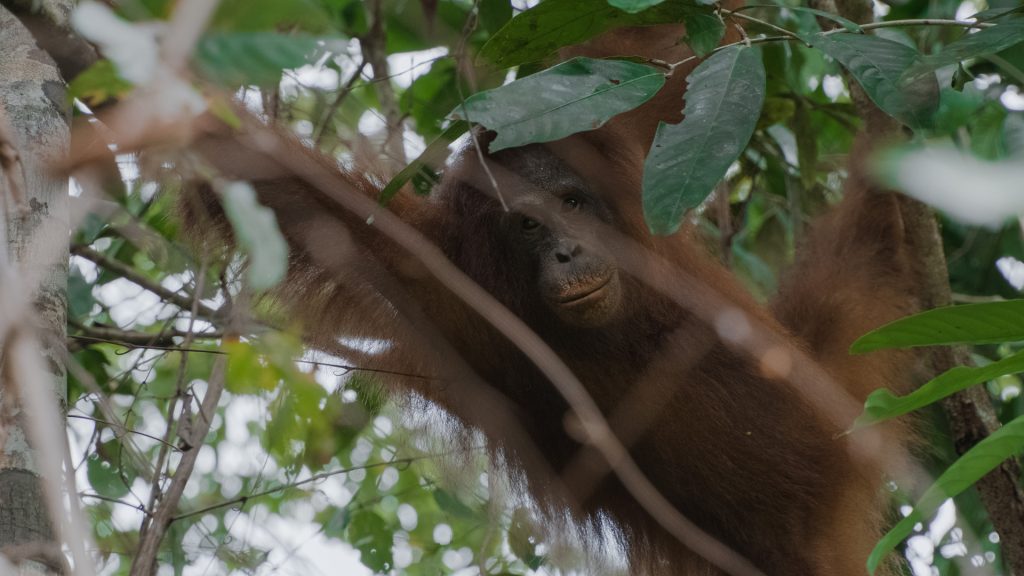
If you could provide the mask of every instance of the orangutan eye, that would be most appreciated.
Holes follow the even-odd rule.
[[[523,230],[530,231],[535,229],[539,227],[540,223],[533,219],[527,217],[523,217],[521,221],[521,226]]]
[[[577,197],[573,195],[568,195],[563,200],[563,205],[566,209],[571,210],[576,210],[582,205],[582,201]]]

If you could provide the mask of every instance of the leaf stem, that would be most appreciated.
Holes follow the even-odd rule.
[[[986,22],[973,22],[945,19],[904,19],[882,22],[869,23],[861,25],[861,29],[866,31],[883,28],[920,26],[955,26],[967,28],[988,28],[996,25],[996,23]],[[742,44],[749,45],[785,41],[796,41],[807,44],[800,36],[793,32],[765,21],[733,11],[723,9],[722,13],[740,18],[765,26],[785,34],[777,36],[768,36],[743,40],[719,46],[706,55],[705,58],[724,49]],[[669,75],[677,68],[700,57],[692,55],[679,61],[669,64]],[[842,27],[832,30],[822,32],[823,36],[843,32],[850,33]]]
[[[773,30],[783,35],[792,37],[793,39],[802,41],[797,34],[785,28],[764,20],[736,11],[729,10],[722,8],[721,13],[728,16],[744,20]]]

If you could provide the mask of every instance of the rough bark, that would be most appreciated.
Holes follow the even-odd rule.
[[[66,328],[67,237],[59,234],[41,238],[36,233],[42,226],[62,223],[61,230],[68,230],[68,185],[66,179],[52,176],[47,166],[66,152],[68,137],[68,113],[63,82],[52,59],[36,46],[32,36],[12,14],[0,5],[0,111],[5,118],[4,138],[20,159],[19,190],[24,196],[16,203],[8,186],[2,186],[5,254],[2,258],[19,279],[29,279],[35,306],[34,314],[43,343],[40,352],[54,384],[54,398],[63,401],[65,395],[64,347]],[[5,353],[0,386],[0,550],[32,549],[51,550],[55,548],[55,534],[48,516],[38,473],[38,459],[27,440],[26,414],[20,409],[20,399],[8,377],[10,373]],[[22,569],[47,571],[45,555],[41,553],[32,557],[43,562],[23,563]],[[9,334],[0,334],[0,341],[6,353]],[[8,311],[19,315],[24,311]]]

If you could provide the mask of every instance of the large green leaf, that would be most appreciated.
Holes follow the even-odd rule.
[[[702,202],[745,148],[755,128],[765,97],[765,72],[759,50],[743,46],[734,46],[716,53],[698,66],[688,78],[689,87],[683,121],[676,125],[659,124],[652,149],[645,162],[643,181],[643,209],[648,227],[656,234],[669,234],[677,231],[684,213]]]
[[[957,496],[1007,459],[1024,449],[1024,416],[1020,416],[1002,427],[976,445],[955,462],[925,491],[912,512],[895,526],[881,539],[872,552],[868,560],[868,571],[873,573],[887,554],[912,533],[915,525],[924,522],[946,499]]]
[[[911,393],[901,397],[893,395],[889,390],[881,389],[874,391],[866,400],[864,413],[857,418],[853,428],[858,428],[912,412],[974,385],[998,378],[1005,375],[1024,372],[1024,351],[984,366],[973,367],[963,366],[955,367],[926,383]]]
[[[669,0],[635,14],[627,13],[612,6],[605,0],[556,0],[542,3],[516,16],[487,42],[481,50],[480,56],[499,66],[509,67],[543,59],[562,47],[580,43],[608,30],[619,27],[681,22],[686,14],[695,8],[695,3],[685,0]]]
[[[531,143],[553,141],[577,132],[598,128],[615,115],[635,108],[657,93],[665,81],[664,74],[651,67],[626,61],[598,60],[580,57],[573,59],[541,72],[515,81],[504,86],[475,94],[451,114],[452,118],[478,123],[498,133],[490,148],[490,152]]]
[[[969,33],[945,47],[938,53],[930,55],[924,57],[919,65],[914,67],[912,74],[919,68],[926,69],[934,69],[948,65],[954,64],[960,61],[1000,52],[1015,45],[1024,42],[1024,20],[1009,20],[991,27],[983,29],[975,33]]]
[[[717,47],[725,33],[725,24],[719,15],[710,7],[698,7],[685,13],[684,18],[687,34],[685,40],[696,55],[700,57],[704,57]]]
[[[513,12],[510,0],[480,0],[478,7],[480,22],[484,29],[493,34],[502,28],[512,17]]]
[[[961,343],[988,344],[1024,340],[1024,300],[970,304],[940,308],[927,311],[889,323],[863,336],[853,343],[849,351],[855,354],[870,352],[878,349],[956,344]]]
[[[197,48],[196,58],[198,67],[208,77],[228,86],[253,85],[274,85],[279,81],[283,70],[299,67],[310,62],[318,52],[318,38],[306,35],[287,35],[270,32],[239,32],[235,33],[211,33],[202,38]]]
[[[886,113],[915,129],[930,128],[939,100],[939,88],[934,74],[928,71],[911,74],[904,73],[920,61],[920,54],[911,47],[875,36],[842,32],[831,34],[822,33],[804,36],[805,41],[824,52],[844,66],[857,81],[876,105]]]

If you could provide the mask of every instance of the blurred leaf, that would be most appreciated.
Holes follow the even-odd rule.
[[[77,266],[71,266],[68,278],[68,314],[73,318],[80,321],[84,321],[91,312],[95,303],[92,293],[92,284],[88,283],[82,275]]]
[[[220,0],[210,28],[220,31],[241,32],[272,31],[297,28],[305,32],[320,33],[328,29],[326,24],[330,21],[320,2],[316,0]]]
[[[684,21],[687,33],[685,40],[696,55],[703,58],[716,48],[723,38],[725,30],[725,25],[720,16],[710,7],[702,7],[684,12]]]
[[[945,66],[955,64],[961,61],[1000,52],[1011,47],[1024,42],[1024,20],[1009,20],[973,33],[967,33],[959,39],[943,48],[939,53],[925,56],[919,64],[909,73],[913,74],[920,70],[935,69]]]
[[[1019,453],[1024,447],[1024,415],[1001,427],[968,451],[941,474],[939,478],[925,492],[916,504],[912,513],[901,521],[886,534],[873,550],[868,560],[869,572],[874,573],[886,555],[913,532],[914,526],[932,515],[945,500],[956,496],[973,485],[982,477],[996,468],[1005,460]]]
[[[392,534],[384,519],[374,512],[365,510],[354,513],[347,527],[347,540],[355,548],[360,551],[360,561],[376,573],[388,572],[393,564],[392,553]]]
[[[851,353],[860,354],[881,349],[956,344],[964,343],[989,344],[1024,340],[1024,299],[996,302],[959,305],[930,310],[892,322],[861,337],[850,348]]]
[[[979,157],[988,160],[998,160],[1007,156],[1007,151],[1003,128],[1007,115],[1006,109],[1000,104],[994,102],[990,102],[974,114],[969,124],[970,130],[970,151]]]
[[[666,0],[607,0],[608,4],[625,12],[632,14],[638,13],[664,2]]]
[[[313,61],[320,48],[316,37],[301,34],[287,35],[270,32],[239,32],[235,33],[210,33],[203,36],[196,49],[196,65],[205,76],[226,86],[259,85],[275,85],[280,79],[283,70],[297,68]]]
[[[939,90],[935,75],[927,71],[904,75],[911,66],[920,61],[920,56],[917,51],[899,43],[873,36],[844,33],[830,34],[823,33],[803,37],[807,42],[821,50],[842,64],[858,82],[876,105],[888,114],[915,129],[931,127],[933,117],[938,105]]]
[[[980,22],[986,22],[996,20],[1008,16],[1024,12],[1024,6],[1016,6],[1018,7],[1000,8],[992,8],[975,13],[970,18]]]
[[[1024,179],[1024,164],[1013,159],[1007,159],[997,162],[985,161],[951,146],[931,146],[921,147],[909,146],[890,150],[877,156],[872,167],[878,178],[906,194],[943,211],[951,217],[965,223],[997,229],[1024,212],[1024,195],[1007,193],[1008,190],[1017,190]]]
[[[817,139],[819,128],[812,122],[807,102],[801,101],[797,105],[793,123],[793,129],[797,144],[797,150],[801,184],[804,190],[812,190],[817,180],[818,168],[818,150]]]
[[[465,82],[461,82],[453,59],[445,58],[434,62],[427,73],[420,76],[403,92],[400,102],[402,110],[415,120],[417,132],[425,136],[436,136],[441,133],[441,125],[448,113],[461,103],[460,88],[466,93],[470,92]]]
[[[673,23],[681,21],[686,14],[694,9],[693,3],[682,0],[668,0],[640,13],[630,14],[613,7],[605,0],[560,0],[551,2],[544,2],[516,16],[483,46],[480,56],[502,67],[509,67],[543,59],[560,48],[582,42],[610,29],[623,26],[637,26],[661,23]]]
[[[586,58],[575,58],[549,69],[498,88],[474,94],[450,116],[455,119],[462,119],[478,123],[498,133],[489,148],[490,152],[531,143],[554,141],[577,132],[598,128],[615,115],[635,108],[653,96],[665,82],[664,74],[649,66],[618,60],[598,60]]]
[[[288,246],[283,237],[277,224],[274,212],[258,203],[254,189],[249,183],[235,181],[224,185],[222,192],[224,210],[234,230],[237,241],[249,258],[247,275],[251,288],[256,291],[262,291],[273,287],[284,278],[288,263]]]
[[[513,512],[511,524],[508,531],[508,538],[509,546],[513,553],[532,570],[537,570],[544,562],[544,558],[536,554],[536,546],[540,542],[532,515],[526,507],[517,507]]]
[[[879,389],[873,392],[866,401],[864,413],[857,418],[853,428],[858,428],[912,412],[974,385],[998,378],[1005,375],[1024,372],[1024,351],[984,366],[971,367],[965,366],[957,366],[926,383],[911,393],[901,397],[896,396],[886,389]]]
[[[94,454],[87,459],[87,475],[90,485],[98,494],[110,498],[119,498],[128,494],[129,488],[121,478],[115,466],[108,460],[97,454]]]
[[[510,0],[480,0],[478,7],[480,20],[483,28],[493,35],[511,19],[513,14],[512,6]]]
[[[232,103],[228,101],[220,94],[216,94],[208,99],[210,113],[233,129],[238,130],[242,129],[242,122],[235,112]]]
[[[256,394],[275,390],[283,376],[274,366],[267,366],[258,350],[249,342],[235,341],[226,343],[225,347],[230,356],[226,373],[225,384],[226,389],[235,394]]]
[[[796,112],[796,105],[793,99],[780,97],[767,97],[758,122],[758,128],[767,128],[773,125],[785,123],[791,119]]]
[[[690,87],[685,96],[684,120],[677,125],[659,124],[653,146],[645,162],[643,182],[643,204],[645,221],[654,234],[671,234],[677,230],[686,211],[698,205],[709,195],[728,168],[744,150],[755,128],[765,97],[765,74],[759,50],[736,45],[716,53],[700,64],[687,79]]]
[[[448,491],[440,489],[436,489],[433,493],[434,499],[442,511],[451,516],[467,519],[480,519],[479,511],[476,511],[469,507]]]
[[[830,20],[837,23],[850,33],[861,33],[862,29],[860,25],[846,18],[830,12],[801,6],[785,6],[785,10],[807,13]]]
[[[128,81],[121,78],[112,62],[104,59],[98,61],[74,78],[68,85],[68,98],[73,99],[77,98],[90,106],[96,106],[114,98],[118,98],[132,90],[134,86]]]

